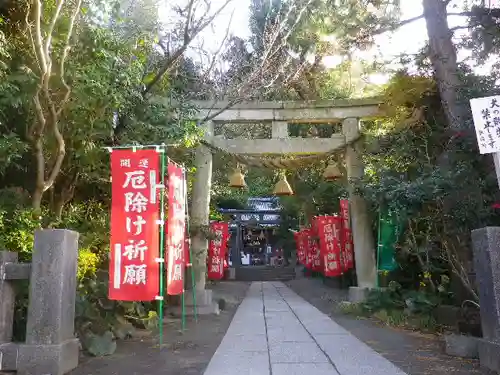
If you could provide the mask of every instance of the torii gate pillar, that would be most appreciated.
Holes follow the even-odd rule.
[[[209,226],[209,219],[212,173],[212,154],[210,149],[203,145],[199,145],[196,150],[195,159],[196,171],[193,183],[193,190],[191,210],[190,214],[193,227]],[[192,263],[196,284],[196,290],[201,291],[205,290],[206,278],[206,260],[208,249],[208,240],[201,231],[197,230],[195,235],[192,238],[191,249],[193,258]],[[211,138],[213,131],[213,123],[209,121],[204,124],[205,128],[205,135]]]
[[[353,182],[363,178],[364,174],[364,167],[361,155],[361,142],[349,142],[359,137],[359,120],[356,118],[348,118],[343,121],[342,129],[347,141],[345,160],[347,172],[347,176],[349,181],[348,186],[352,227],[354,242],[354,250],[357,282],[358,286],[350,289],[349,293],[351,302],[363,300],[366,293],[366,289],[371,289],[377,287],[377,276],[374,241],[371,223],[366,202],[362,197],[356,194]]]

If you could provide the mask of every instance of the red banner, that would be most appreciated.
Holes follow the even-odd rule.
[[[299,236],[298,232],[293,232],[293,237],[295,242],[296,250],[296,254],[297,260],[299,264],[303,264],[302,257],[302,251],[300,247]]]
[[[296,242],[297,256],[297,258],[300,264],[305,265],[306,263],[306,250],[308,245],[306,242],[306,238],[303,231],[298,231],[300,232],[294,232],[294,238]]]
[[[344,251],[343,256],[345,264],[345,268],[346,270],[351,269],[354,267],[354,247],[352,239],[352,235],[350,230],[344,230],[344,233],[342,237],[343,243],[343,249]],[[350,239],[351,240],[346,240],[346,239]]]
[[[216,238],[210,241],[208,253],[208,268],[207,275],[209,279],[216,280],[222,279],[224,275],[224,260],[226,256],[227,244],[229,233],[229,224],[226,222],[211,222],[211,231],[215,234]]]
[[[349,205],[349,201],[346,199],[340,199],[340,214],[342,222],[341,223],[341,245],[344,271],[350,269],[354,267],[354,247],[351,227],[350,222]]]
[[[166,244],[167,250],[165,255],[167,271],[167,295],[178,295],[184,292],[185,253],[185,234],[186,228],[185,201],[186,183],[183,168],[173,163],[169,163],[168,168],[168,219]]]
[[[309,239],[311,235],[312,234],[310,229],[304,229],[301,231],[302,233],[305,249],[305,261],[304,266],[308,269],[312,270],[313,262],[313,257],[312,250],[310,246],[310,242]]]
[[[349,201],[346,199],[340,199],[340,216],[342,219],[342,228],[349,229],[350,229],[349,210]]]
[[[339,217],[329,216],[322,216],[317,219],[319,240],[321,252],[323,259],[323,265],[324,267],[323,272],[325,276],[330,277],[338,276],[342,274],[340,238],[340,231],[341,221]]]
[[[311,259],[311,269],[316,272],[321,272],[323,271],[322,262],[322,258],[320,248],[315,232],[314,233],[312,229],[310,230],[309,231],[309,237],[308,235],[310,253]]]
[[[109,274],[109,299],[127,301],[152,301],[158,296],[159,288],[159,267],[157,261],[159,254],[159,198],[157,194],[157,182],[159,178],[159,156],[155,150],[122,150],[112,150],[111,158],[112,196],[111,219],[111,234]]]

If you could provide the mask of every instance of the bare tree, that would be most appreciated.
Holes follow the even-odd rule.
[[[264,24],[263,37],[258,51],[249,51],[246,45],[246,41],[240,38],[226,34],[224,40],[225,44],[219,48],[208,65],[209,69],[203,76],[212,83],[209,87],[211,91],[205,95],[214,102],[214,107],[218,102],[223,101],[225,106],[212,111],[201,123],[212,119],[237,103],[257,98],[264,98],[278,87],[283,90],[292,85],[295,80],[308,66],[308,62],[304,59],[297,60],[290,42],[293,33],[308,9],[312,6],[313,0],[291,1],[285,11],[280,7],[277,12],[279,16],[272,19],[267,15]]]
[[[158,86],[166,75],[174,70],[188,49],[192,47],[193,43],[200,34],[216,21],[223,11],[227,9],[228,5],[235,0],[224,0],[220,6],[214,7],[210,1],[202,0],[178,0],[171,3],[170,18],[168,21],[169,27],[164,26],[160,28],[158,45],[159,55],[152,57],[154,68],[153,72],[144,72],[149,77],[145,80],[143,89],[141,92],[143,100],[150,100],[154,93],[154,89]],[[113,142],[117,142],[117,136],[126,129],[129,121],[129,112],[119,113],[118,121],[114,129],[113,136]]]

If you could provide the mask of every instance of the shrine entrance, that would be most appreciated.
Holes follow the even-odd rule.
[[[283,265],[286,263],[283,252],[277,237],[277,230],[280,224],[280,211],[279,200],[275,197],[266,197],[264,198],[249,198],[247,202],[247,209],[219,209],[219,212],[229,218],[229,222],[231,237],[229,244],[229,265],[236,268],[241,267],[272,266]]]
[[[361,156],[362,148],[360,125],[363,120],[381,116],[380,101],[376,99],[349,100],[296,102],[252,102],[233,105],[222,102],[197,102],[193,104],[200,110],[192,117],[204,125],[205,135],[201,145],[196,149],[196,173],[193,190],[193,208],[191,212],[192,221],[197,225],[208,225],[212,169],[212,152],[222,152],[232,155],[237,162],[251,166],[279,169],[289,169],[291,163],[299,167],[315,163],[319,160],[328,159],[345,165],[348,182],[364,177],[364,169]],[[377,277],[375,254],[375,245],[367,206],[363,198],[357,195],[352,183],[348,183],[349,198],[358,290],[376,287]],[[215,133],[215,128],[235,123],[242,124],[260,124],[264,127],[268,127],[270,136],[257,139],[236,138],[230,139]],[[197,285],[204,289],[205,281],[204,267],[208,241],[201,235],[194,235],[192,244],[196,259],[194,265],[197,270]],[[332,129],[327,138],[314,135],[308,137],[291,137],[289,125],[313,124],[331,125]],[[264,161],[262,155],[295,156],[292,160],[286,158]]]

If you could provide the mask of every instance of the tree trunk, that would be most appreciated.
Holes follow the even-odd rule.
[[[423,0],[424,13],[429,41],[429,56],[434,70],[434,74],[438,87],[442,104],[448,124],[448,128],[456,131],[464,129],[467,110],[463,103],[460,103],[460,93],[462,85],[458,68],[456,51],[452,39],[452,33],[450,30],[447,19],[447,4],[442,0]]]
[[[41,186],[36,185],[31,197],[32,203],[32,208],[35,214],[41,214],[41,205],[44,189],[43,191],[43,186],[39,187]]]
[[[60,219],[62,215],[63,211],[65,205],[70,202],[73,198],[76,185],[78,178],[78,172],[72,172],[70,175],[60,176],[54,187],[54,198],[52,208],[53,214],[56,219]]]
[[[41,206],[43,195],[45,191],[45,161],[42,148],[42,142],[40,138],[35,138],[32,142],[33,153],[35,166],[35,186],[32,195],[32,208],[35,214],[41,215]]]

